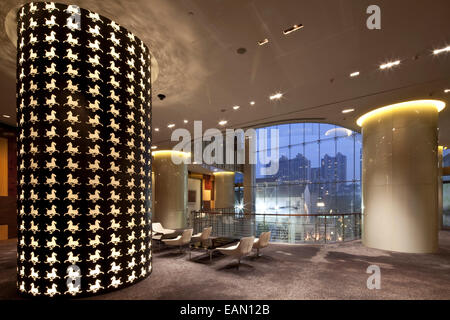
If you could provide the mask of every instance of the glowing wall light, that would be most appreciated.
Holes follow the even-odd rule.
[[[73,5],[38,2],[24,5],[18,12],[17,117],[18,121],[18,165],[18,293],[35,296],[77,296],[99,293],[129,285],[148,276],[151,271],[151,239],[149,194],[151,189],[151,159],[150,152],[151,142],[150,57],[148,49],[142,41],[111,20]]]

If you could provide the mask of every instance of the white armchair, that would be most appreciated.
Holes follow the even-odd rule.
[[[203,246],[209,238],[211,234],[212,230],[212,227],[206,227],[208,228],[204,228],[203,231],[192,236],[192,240],[190,240],[194,243],[201,242]]]
[[[257,250],[256,257],[259,257],[259,250],[268,246],[269,244],[271,233],[270,231],[266,232],[263,232],[261,233],[259,238],[256,238],[254,239],[253,248]]]
[[[189,246],[190,244],[193,231],[193,229],[185,229],[182,233],[182,234],[172,239],[162,239],[162,240],[166,245],[171,246],[177,246],[180,248],[180,252],[182,251],[182,247],[187,245]]]
[[[251,252],[253,246],[254,240],[254,236],[250,237],[247,237],[241,238],[240,242],[237,244],[229,247],[225,247],[217,248],[217,250],[226,255],[232,256],[237,258],[238,259],[238,263],[237,268],[239,271],[239,267],[241,258],[247,255]]]
[[[152,235],[159,234],[165,235],[170,234],[175,232],[175,230],[171,229],[167,229],[162,227],[161,223],[156,222],[158,223],[153,222],[152,225]]]

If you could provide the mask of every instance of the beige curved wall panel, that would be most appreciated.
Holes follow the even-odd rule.
[[[153,222],[160,222],[166,228],[183,228],[186,226],[187,204],[187,188],[188,174],[187,165],[181,161],[189,155],[181,152],[171,151],[158,151],[153,153],[153,163],[152,161],[154,176],[154,211],[152,219]]]
[[[217,172],[214,174],[215,178],[215,208],[233,208],[235,204],[235,199],[234,184],[235,176],[234,172]]]

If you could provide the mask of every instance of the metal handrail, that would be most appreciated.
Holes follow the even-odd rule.
[[[317,242],[336,242],[360,239],[361,235],[361,213],[356,212],[348,213],[328,213],[306,214],[289,214],[226,212],[219,212],[214,209],[211,211],[192,211],[190,215],[188,223],[190,227],[194,228],[194,232],[201,232],[204,227],[212,226],[213,230],[212,234],[215,236],[239,238],[245,236],[257,236],[264,231],[272,231],[271,241],[294,243]]]

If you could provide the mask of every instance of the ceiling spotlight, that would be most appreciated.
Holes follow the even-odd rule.
[[[298,24],[300,25],[295,25],[283,31],[283,34],[286,35],[293,32],[298,30],[304,27],[303,26],[302,24]]]
[[[355,109],[345,109],[341,111],[343,112],[342,113],[346,114],[347,113],[353,112]]]
[[[235,110],[237,110],[241,107],[237,105],[235,106],[233,106],[234,111]]]
[[[157,128],[153,129],[157,132],[159,132],[159,128]]]
[[[394,66],[396,66],[400,64],[400,60],[396,60],[398,61],[390,62],[386,63],[379,66],[381,67],[378,68],[383,69],[390,68]]]
[[[250,104],[250,105],[254,106],[252,105],[255,105],[255,101],[251,101]]]
[[[157,145],[156,147],[155,145],[150,148],[152,149],[157,149]]]
[[[351,72],[350,77],[354,77],[359,76],[360,73],[361,72],[357,71],[352,73]]]
[[[450,52],[450,46],[447,46],[447,47],[440,49],[435,50],[432,52],[436,55],[439,54],[443,52]]]
[[[258,45],[260,45],[261,46],[266,44],[270,41],[266,38],[260,41],[258,41]]]
[[[6,118],[11,118],[11,116],[9,115],[4,114],[3,117]]]
[[[277,93],[273,95],[272,95],[269,97],[271,101],[272,100],[277,100],[282,99],[280,98],[284,95],[281,93]]]
[[[188,119],[187,121],[185,118],[184,123],[188,123]]]
[[[174,124],[168,124],[167,128],[168,126],[168,128],[172,128],[176,125]]]
[[[445,88],[444,93],[449,93],[450,91],[450,89],[446,89]]]
[[[222,120],[221,122],[220,120],[218,124],[222,126],[226,125],[227,123],[227,121],[226,120]]]

